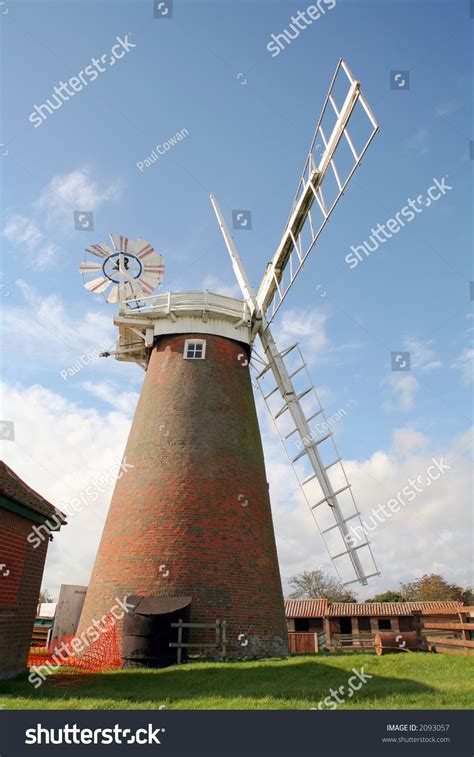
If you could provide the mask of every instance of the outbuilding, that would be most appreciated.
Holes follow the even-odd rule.
[[[54,530],[59,531],[62,525],[66,524],[65,516],[39,494],[28,486],[7,464],[0,460],[0,679],[12,678],[25,670],[36,614],[48,544],[53,532],[47,521],[54,523]]]
[[[450,620],[456,621],[463,606],[459,601],[437,601],[385,603],[381,602],[353,603],[332,603],[325,599],[286,599],[285,604],[290,649],[292,653],[305,652],[318,652],[322,645],[331,651],[373,650],[375,634],[385,631],[406,632],[416,630],[416,615],[420,615],[432,622],[438,622]]]

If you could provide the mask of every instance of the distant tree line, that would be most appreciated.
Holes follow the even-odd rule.
[[[390,590],[363,601],[370,602],[440,601],[459,601],[466,605],[474,605],[474,593],[471,587],[462,587],[448,581],[438,574],[426,574],[412,582],[400,583],[400,590]],[[301,599],[308,598],[317,599],[326,598],[333,602],[358,602],[356,596],[353,592],[345,590],[335,578],[320,570],[302,572],[289,578],[288,582],[292,590],[290,598]]]

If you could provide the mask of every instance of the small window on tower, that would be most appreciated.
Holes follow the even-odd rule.
[[[205,354],[206,344],[205,340],[186,340],[185,343],[183,357],[186,359],[205,359]]]

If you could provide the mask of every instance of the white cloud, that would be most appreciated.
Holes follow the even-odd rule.
[[[136,392],[126,392],[120,391],[116,384],[110,380],[96,381],[98,382],[87,381],[83,382],[81,386],[92,395],[113,406],[118,410],[122,412],[126,415],[131,415],[134,411],[140,395]]]
[[[49,365],[57,364],[65,368],[83,353],[106,342],[114,343],[116,336],[116,330],[111,321],[110,316],[105,313],[89,311],[82,313],[73,311],[65,306],[61,297],[55,294],[43,296],[33,287],[19,278],[16,283],[23,297],[23,302],[5,309],[2,318],[4,349],[10,349],[11,354],[15,354],[18,343],[22,343],[22,348],[29,358],[36,357],[43,360],[46,352]]]
[[[114,461],[122,457],[130,425],[130,418],[119,411],[101,412],[91,408],[84,408],[41,386],[24,386],[0,384],[0,394],[3,418],[14,421],[15,442],[0,442],[2,459],[30,486],[59,508],[84,491],[94,477],[98,478],[111,470]],[[61,583],[87,584],[113,489],[112,484],[99,498],[74,516],[50,544],[43,584],[56,594]]]
[[[412,454],[413,452],[425,449],[428,445],[428,440],[424,434],[410,427],[403,428],[398,428],[393,431],[393,449],[400,455]]]
[[[407,582],[425,573],[437,572],[462,585],[467,585],[470,580],[471,548],[469,530],[464,526],[469,515],[470,469],[469,457],[466,452],[467,434],[453,440],[447,448],[440,450],[436,442],[411,429],[397,429],[390,450],[377,450],[366,460],[345,460],[345,468],[361,513],[367,520],[372,509],[394,497],[412,479],[425,472],[435,456],[450,465],[451,469],[417,495],[416,499],[377,527],[369,536],[381,577],[370,579],[366,589],[355,584],[351,587],[364,598],[388,589],[397,589],[400,582]],[[275,438],[265,435],[266,460],[282,577],[287,591],[286,579],[295,573],[320,567],[328,571],[333,570],[307,504],[299,491],[298,485]]]
[[[417,152],[422,155],[426,154],[430,152],[429,146],[430,140],[430,134],[427,128],[419,128],[414,134],[409,137],[405,139],[405,145],[408,150]]]
[[[453,367],[461,372],[462,381],[467,387],[473,383],[474,375],[473,366],[474,368],[474,348],[466,347],[455,361]]]
[[[75,210],[95,211],[108,201],[116,201],[121,196],[121,185],[115,182],[101,184],[92,178],[90,170],[85,167],[61,176],[54,176],[48,184],[42,189],[38,198],[33,201],[28,213],[8,212],[2,234],[8,241],[14,251],[23,256],[23,262],[35,270],[41,270],[48,267],[56,260],[61,249],[56,240],[74,230],[73,221]]]
[[[204,278],[201,285],[202,289],[210,291],[212,293],[218,294],[239,299],[243,299],[243,297],[239,286],[237,282],[232,284],[224,282],[214,275],[210,274]]]
[[[47,225],[55,224],[59,221],[72,225],[73,215],[73,210],[94,211],[100,208],[105,202],[118,200],[121,195],[121,185],[117,182],[112,182],[108,184],[100,184],[92,178],[90,170],[86,168],[82,168],[61,176],[54,176],[49,183],[42,190],[38,199],[34,201],[33,206],[35,210]]]
[[[6,238],[18,244],[26,245],[30,249],[36,248],[43,239],[43,234],[34,222],[18,214],[11,214],[7,221],[3,233]]]
[[[395,372],[383,380],[382,384],[388,386],[391,391],[391,398],[384,403],[384,409],[391,411],[408,411],[413,409],[415,405],[414,399],[416,393],[419,389],[419,384],[416,378],[410,374],[405,372]]]
[[[462,104],[461,100],[455,99],[450,99],[442,101],[436,106],[435,111],[437,117],[443,117],[451,114],[455,112],[461,108]]]
[[[279,348],[284,348],[297,341],[300,342],[304,341],[305,357],[309,357],[309,352],[313,358],[315,353],[319,353],[322,349],[328,346],[328,338],[326,332],[326,323],[328,319],[328,313],[319,310],[315,308],[286,309],[282,315],[278,329],[274,329]]]
[[[17,251],[18,255],[22,255],[22,262],[26,260],[32,262],[32,267],[38,270],[45,268],[58,252],[59,248],[53,243],[45,241],[45,235],[33,220],[20,214],[13,214],[7,217],[2,234],[11,244]]]
[[[423,372],[430,372],[442,366],[442,363],[432,346],[434,340],[420,340],[415,337],[406,337],[404,340],[404,346],[406,350],[410,352],[411,362],[411,369]]]

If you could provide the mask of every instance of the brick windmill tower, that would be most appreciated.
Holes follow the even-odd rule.
[[[163,273],[163,261],[146,241],[111,236],[114,251],[106,245],[90,246],[81,268],[87,289],[108,294],[107,301],[120,303],[114,321],[119,331],[115,358],[142,364],[146,373],[124,456],[131,469],[117,481],[89,585],[79,630],[108,612],[118,596],[167,598],[175,608],[189,603],[191,622],[212,623],[218,618],[227,620],[228,657],[286,655],[287,631],[266,474],[249,365],[258,364],[255,384],[261,389],[341,582],[366,584],[369,577],[378,574],[368,542],[351,536],[349,522],[362,523],[331,433],[316,433],[313,419],[324,420],[324,413],[304,363],[294,365],[300,348],[278,351],[269,326],[379,128],[366,100],[345,62],[339,61],[315,133],[282,240],[256,293],[250,284],[215,198],[210,196],[244,299],[236,299],[207,292],[152,294]],[[348,122],[356,111],[366,130],[360,145],[348,129]],[[336,87],[340,90],[341,80],[345,93],[341,106],[336,103]],[[346,146],[342,169],[336,166],[336,158]],[[263,352],[259,355],[253,345],[258,335]],[[279,408],[272,407],[272,400],[279,399]]]

